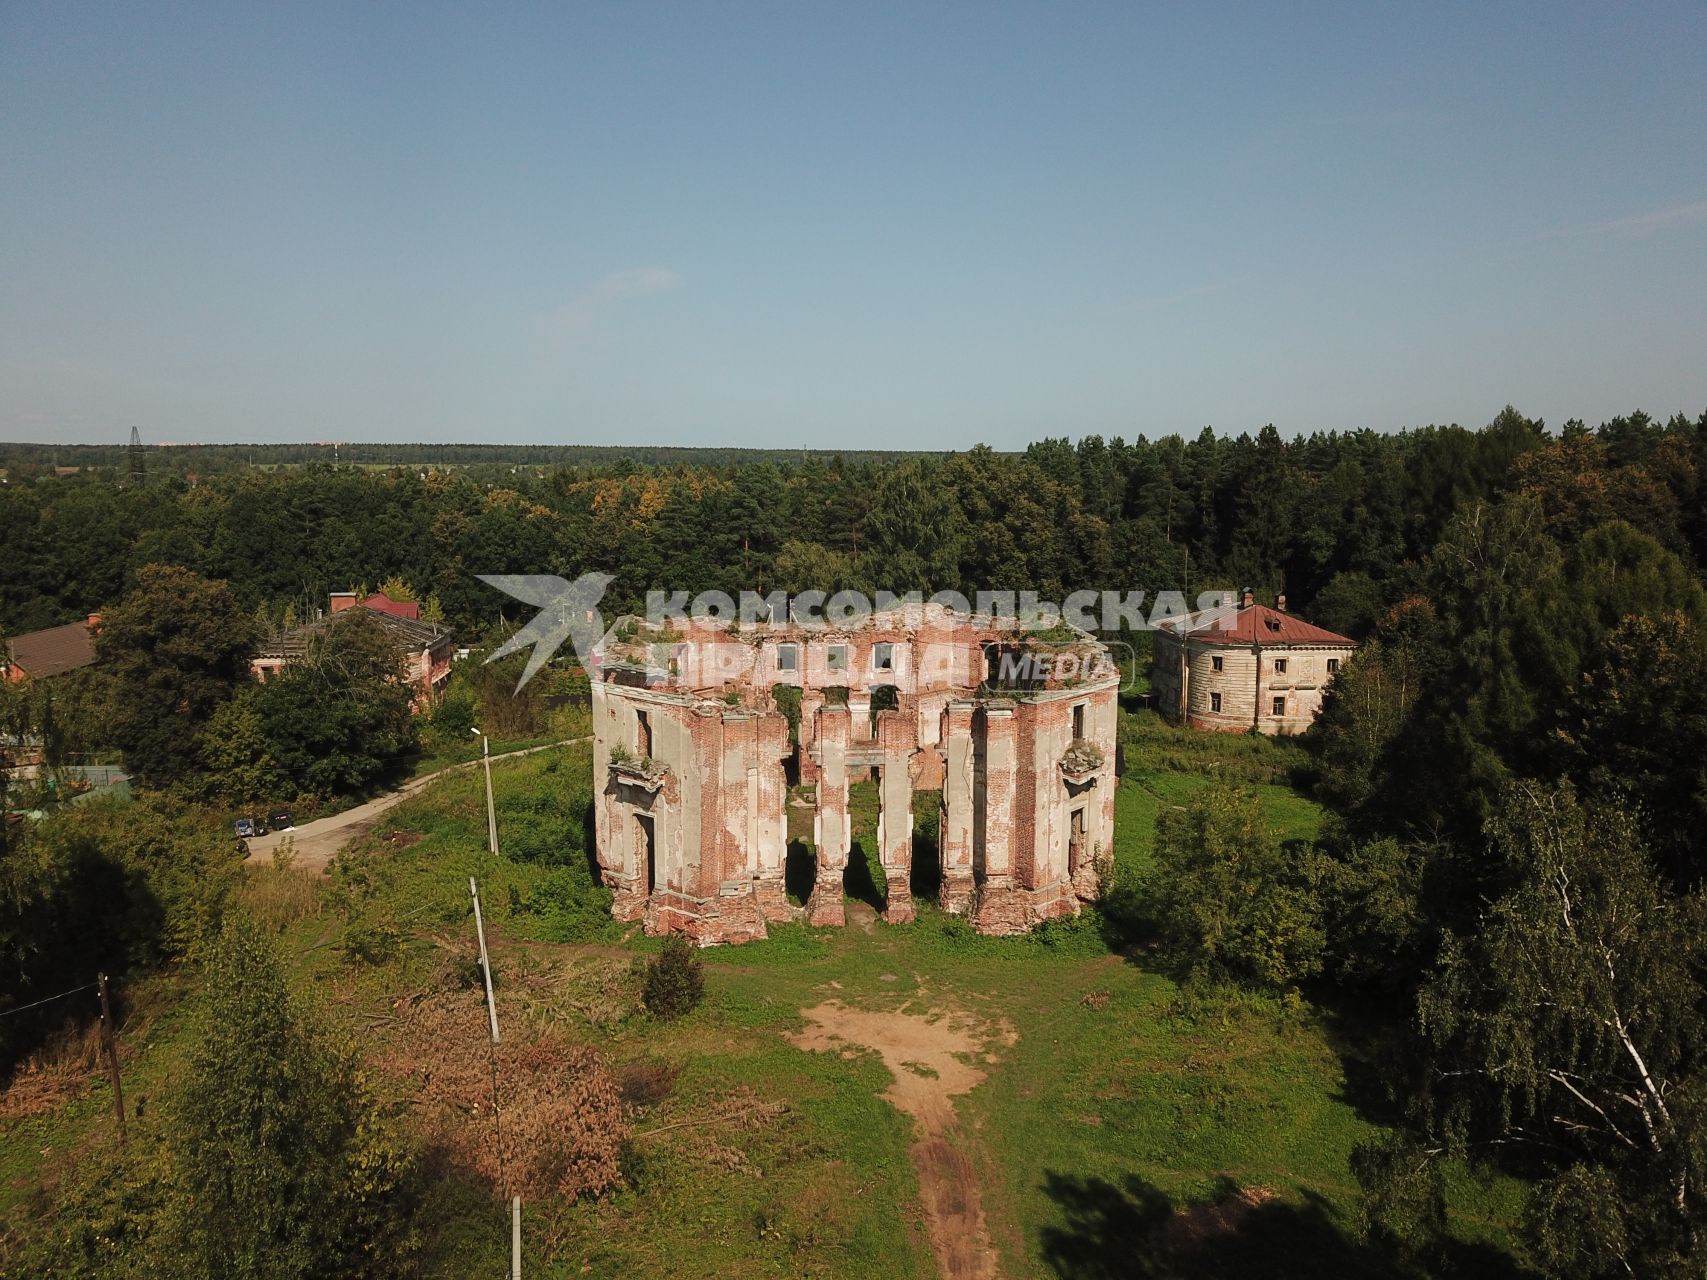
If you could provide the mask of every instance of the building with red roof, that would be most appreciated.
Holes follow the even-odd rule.
[[[330,612],[337,613],[355,606],[413,621],[420,621],[420,606],[418,602],[393,600],[383,592],[375,592],[360,601],[353,592],[337,592],[330,595]]]
[[[1247,587],[1239,604],[1208,609],[1158,623],[1152,642],[1152,690],[1158,709],[1170,720],[1198,729],[1289,735],[1307,730],[1321,709],[1327,687],[1355,649],[1355,641],[1285,612],[1283,595],[1274,609],[1257,603]]]
[[[86,620],[13,637],[7,641],[0,670],[6,680],[16,683],[29,679],[42,679],[93,664],[96,658],[92,634],[99,623],[99,615],[90,615]]]

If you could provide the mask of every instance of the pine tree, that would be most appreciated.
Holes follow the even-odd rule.
[[[177,1106],[174,1152],[178,1191],[163,1242],[183,1273],[233,1280],[301,1280],[393,1274],[407,1264],[409,1253],[404,1198],[409,1163],[386,1140],[364,1099],[351,1060],[329,1047],[288,996],[277,951],[253,923],[239,918],[228,925],[207,965],[207,993],[187,1087]]]

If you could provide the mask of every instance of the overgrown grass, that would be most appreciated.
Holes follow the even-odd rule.
[[[610,1276],[694,1272],[706,1275],[851,1277],[936,1275],[919,1212],[910,1123],[881,1098],[888,1074],[872,1054],[804,1053],[786,1038],[804,1025],[800,1010],[830,999],[874,1009],[963,1010],[991,1029],[984,1083],[957,1101],[959,1138],[977,1173],[1004,1276],[1091,1275],[1072,1260],[1127,1256],[1156,1205],[1205,1203],[1238,1188],[1272,1197],[1241,1236],[1238,1275],[1388,1274],[1353,1236],[1357,1197],[1346,1159],[1353,1144],[1379,1130],[1349,1088],[1344,1019],[1330,1029],[1306,1002],[1180,987],[1163,974],[1112,950],[1099,912],[1012,939],[983,938],[921,899],[915,924],[834,930],[775,924],[766,942],[705,951],[706,1000],[685,1018],[662,1024],[644,1014],[636,963],[657,945],[614,921],[588,866],[589,749],[578,745],[494,765],[503,857],[486,853],[483,785],[478,772],[448,776],[392,813],[381,830],[342,859],[316,914],[279,909],[299,988],[325,1002],[364,1050],[378,1052],[417,994],[473,984],[470,876],[478,877],[505,1024],[551,1026],[597,1049],[620,1077],[630,1068],[668,1081],[646,1095],[624,1165],[632,1184],[603,1203],[529,1203],[524,1214],[528,1274]],[[1204,735],[1216,748],[1181,747],[1146,728],[1117,793],[1116,879],[1142,893],[1158,814],[1229,772],[1278,777],[1293,748]],[[503,1207],[470,1172],[439,1167],[424,1212],[432,1276],[499,1275],[508,1256]],[[21,1202],[17,1184],[43,1173],[47,1151],[73,1152],[101,1131],[100,1085],[54,1115],[26,1122],[7,1142],[5,1228],[39,1230],[51,1201]],[[1464,1241],[1506,1246],[1521,1188],[1455,1168],[1448,1184],[1454,1230]],[[182,1033],[163,1024],[130,1050],[126,1090],[164,1091],[185,1048]],[[1321,813],[1282,785],[1258,785],[1266,811],[1287,838],[1309,839]],[[855,838],[874,831],[876,792],[856,803]],[[1496,1247],[1480,1274],[1504,1274]],[[390,937],[385,946],[348,946],[352,938]],[[1194,768],[1170,767],[1176,749]]]
[[[1173,725],[1152,710],[1138,710],[1122,716],[1119,736],[1128,775],[1166,773],[1248,784],[1287,784],[1310,763],[1304,749],[1291,740],[1254,733],[1210,733]]]

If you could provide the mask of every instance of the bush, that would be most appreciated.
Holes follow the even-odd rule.
[[[388,924],[381,923],[376,925],[357,924],[348,930],[342,943],[341,951],[346,963],[380,966],[387,963],[399,953],[402,943],[402,936],[398,929]]]
[[[473,694],[465,688],[457,687],[446,693],[434,709],[431,718],[431,726],[434,732],[459,745],[475,725],[475,707]]]
[[[1319,972],[1325,943],[1317,887],[1297,868],[1265,820],[1255,793],[1220,785],[1206,789],[1182,809],[1166,811],[1157,821],[1154,903],[1163,942],[1192,973],[1230,977],[1259,986],[1287,989]]]
[[[679,933],[667,938],[663,950],[646,968],[642,999],[650,1013],[661,1019],[671,1020],[692,1011],[703,999],[704,977],[701,962],[692,944]]]

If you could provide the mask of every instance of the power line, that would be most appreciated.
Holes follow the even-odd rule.
[[[90,982],[52,996],[46,997],[28,1004],[5,1010],[0,1010],[0,1017],[10,1016],[95,987],[96,983]]]

